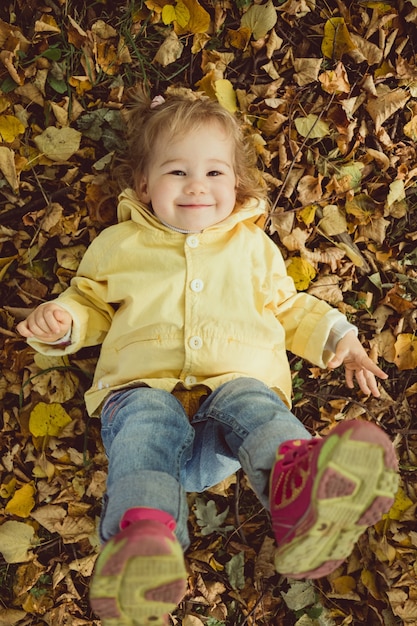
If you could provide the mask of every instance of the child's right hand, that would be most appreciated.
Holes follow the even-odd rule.
[[[55,342],[62,338],[70,330],[72,323],[72,317],[67,311],[55,303],[51,302],[38,307],[29,315],[25,321],[19,323],[16,328],[21,335],[26,338],[35,338],[45,342]]]

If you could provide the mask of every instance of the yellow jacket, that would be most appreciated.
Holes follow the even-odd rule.
[[[223,221],[197,234],[185,235],[166,228],[139,200],[131,189],[121,193],[118,209],[119,223],[104,230],[90,245],[69,288],[56,301],[71,313],[73,320],[71,346],[53,346],[31,339],[30,343],[40,352],[58,355],[72,353],[86,346],[102,344],[92,386],[86,393],[87,411],[95,415],[109,391],[141,383],[171,392],[179,384],[190,389],[202,383],[211,389],[238,377],[253,377],[263,381],[277,392],[289,407],[291,403],[291,378],[286,349],[323,368],[332,354],[324,349],[331,327],[345,317],[326,303],[306,293],[297,293],[278,248],[254,222],[264,210],[257,202],[249,203]]]

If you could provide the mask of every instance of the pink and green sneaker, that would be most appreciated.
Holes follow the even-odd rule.
[[[368,422],[355,420],[339,423],[325,438],[319,439],[287,441],[279,447],[276,462],[271,475],[270,498],[272,524],[278,546],[275,558],[275,565],[278,572],[291,578],[318,578],[327,575],[339,566],[350,554],[357,540],[367,527],[376,523],[392,507],[399,480],[398,465],[393,446],[387,435],[377,426]]]
[[[182,549],[171,529],[164,524],[154,520],[134,521],[106,543],[97,561],[90,589],[90,604],[95,613],[100,617],[102,626],[165,626],[168,622],[168,614],[175,609],[185,593],[186,585],[186,574]]]

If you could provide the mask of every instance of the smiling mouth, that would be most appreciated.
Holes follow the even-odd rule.
[[[181,208],[190,209],[200,209],[209,208],[213,205],[209,204],[202,204],[195,203],[191,204],[183,204],[177,205]]]

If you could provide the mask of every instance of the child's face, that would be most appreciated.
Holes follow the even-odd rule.
[[[189,231],[198,232],[227,218],[233,211],[236,201],[236,178],[233,163],[234,144],[232,140],[218,123],[203,126],[199,129],[185,135],[177,140],[167,142],[163,135],[159,138],[146,175],[137,183],[136,190],[141,201],[151,205],[154,212],[162,221],[172,226]]]

